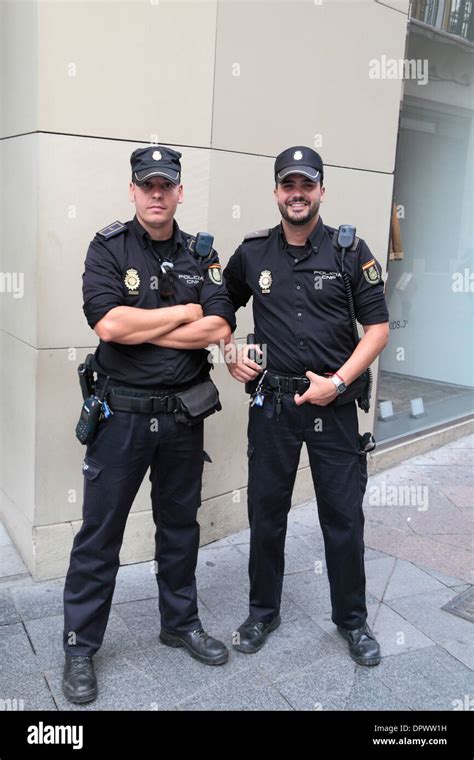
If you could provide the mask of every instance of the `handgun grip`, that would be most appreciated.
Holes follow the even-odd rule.
[[[258,363],[259,357],[256,352],[254,348],[248,352],[248,356],[250,360],[255,362]],[[255,345],[256,343],[256,338],[255,334],[252,333],[247,335],[247,337],[246,341],[247,345]]]

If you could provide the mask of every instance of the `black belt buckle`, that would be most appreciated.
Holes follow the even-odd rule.
[[[268,374],[266,380],[268,382],[268,386],[272,389],[279,389],[280,387],[280,378],[277,376],[270,374]]]
[[[166,413],[171,413],[175,411],[177,406],[176,400],[176,396],[175,395],[172,395],[168,396],[162,397],[162,401],[164,406],[164,411],[166,411]]]
[[[309,379],[305,377],[306,378],[298,378],[296,382],[296,391],[300,396],[304,394],[308,389],[310,386],[310,381]]]

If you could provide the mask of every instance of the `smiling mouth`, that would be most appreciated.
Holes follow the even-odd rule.
[[[289,207],[295,210],[302,210],[307,207],[308,204],[305,202],[293,202],[288,204]]]

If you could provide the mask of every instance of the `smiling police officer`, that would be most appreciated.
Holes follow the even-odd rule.
[[[345,270],[349,276],[355,314],[365,333],[356,348],[340,254],[333,239],[335,230],[324,225],[318,211],[324,196],[322,159],[314,150],[301,145],[284,150],[275,160],[275,198],[283,221],[278,226],[247,235],[228,263],[224,273],[228,290],[236,309],[246,304],[252,296],[257,350],[266,349],[266,371],[246,354],[228,365],[232,376],[242,382],[255,382],[248,429],[249,453],[248,507],[251,536],[249,565],[250,587],[250,615],[239,628],[234,647],[243,653],[254,653],[262,647],[269,633],[279,627],[287,518],[302,445],[306,442],[324,540],[332,606],[332,618],[342,636],[348,641],[350,654],[361,665],[378,665],[381,650],[367,624],[365,587],[362,503],[367,481],[366,453],[359,437],[355,397],[350,387],[370,365],[388,342],[388,318],[380,267],[363,240],[356,240],[345,255]]]
[[[156,527],[156,559],[162,644],[186,648],[195,659],[210,665],[224,664],[229,654],[224,644],[204,633],[198,614],[195,574],[200,532],[196,517],[199,506],[204,455],[202,418],[220,408],[214,385],[210,383],[207,345],[228,340],[235,325],[234,310],[224,285],[216,251],[180,230],[173,216],[183,199],[180,153],[160,145],[136,149],[131,156],[130,198],[137,212],[133,220],[123,224],[117,221],[98,232],[89,247],[83,279],[84,311],[88,322],[101,340],[92,361],[93,392],[103,401],[104,416],[88,444],[83,466],[84,476],[83,524],[74,541],[64,594],[64,646],[66,657],[62,689],[70,702],[91,702],[98,693],[92,657],[101,645],[109,616],[124,531],[130,508],[146,473],[150,467],[152,512]]]

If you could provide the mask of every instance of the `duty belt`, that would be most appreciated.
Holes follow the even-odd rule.
[[[310,380],[304,376],[292,376],[275,373],[271,371],[267,371],[262,384],[262,391],[270,390],[282,393],[289,393],[293,394],[297,393],[301,395],[310,387]]]
[[[109,406],[112,411],[123,411],[139,413],[157,413],[162,412],[171,413],[175,411],[177,407],[177,401],[176,394],[196,384],[194,381],[178,387],[172,388],[145,389],[122,386],[107,385],[106,399]],[[100,382],[96,388],[100,390]]]

